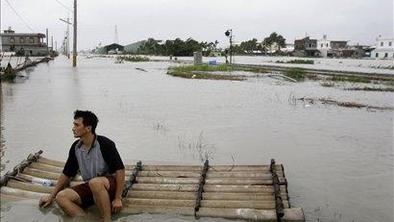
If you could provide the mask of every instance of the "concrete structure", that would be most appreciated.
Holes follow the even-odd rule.
[[[194,52],[194,65],[201,65],[202,63],[202,52],[200,51],[196,51],[198,52]]]
[[[376,47],[371,53],[371,58],[382,59],[394,59],[394,38],[384,38],[380,36],[377,38],[376,39]]]
[[[317,49],[317,40],[315,39],[310,39],[310,37],[306,37],[302,39],[295,40],[294,45],[294,55],[297,56],[306,56],[310,57],[319,56],[320,54],[320,53]]]
[[[107,45],[103,47],[99,48],[98,47],[95,51],[96,54],[123,54],[124,48],[124,46],[114,43],[113,44]]]
[[[342,51],[346,51],[346,53],[344,54],[348,55],[349,54],[348,51],[347,41],[339,41],[329,40],[327,39],[327,35],[323,35],[323,37],[321,40],[317,41],[317,50],[319,50],[321,56],[324,57],[340,57],[344,56],[342,52]]]
[[[39,33],[16,33],[10,27],[8,30],[4,30],[4,32],[0,34],[2,47],[2,52],[14,52],[19,55],[40,56],[44,56],[48,55],[50,50],[44,42],[45,34]]]

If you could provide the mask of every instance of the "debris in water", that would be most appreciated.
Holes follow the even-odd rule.
[[[148,71],[142,68],[136,68],[134,69],[138,70],[145,72],[149,72]]]

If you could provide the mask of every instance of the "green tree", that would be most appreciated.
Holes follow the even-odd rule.
[[[286,40],[282,35],[278,35],[276,32],[272,32],[269,37],[266,37],[263,41],[263,47],[265,48],[269,48],[273,45],[272,44],[276,43],[278,47],[278,50],[286,46]]]

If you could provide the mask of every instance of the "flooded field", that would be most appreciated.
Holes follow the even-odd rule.
[[[394,92],[349,91],[334,87],[322,87],[319,82],[311,81],[296,83],[270,78],[251,78],[245,81],[183,79],[167,75],[167,68],[173,63],[165,62],[148,62],[115,64],[112,58],[79,58],[77,69],[72,69],[69,61],[61,56],[46,64],[41,64],[26,73],[24,78],[18,78],[15,83],[1,83],[1,138],[2,142],[1,175],[31,153],[43,148],[45,157],[64,161],[74,139],[71,130],[74,109],[88,109],[96,112],[100,120],[97,132],[113,139],[126,163],[134,163],[138,160],[155,163],[201,164],[203,156],[208,156],[212,164],[268,164],[271,157],[284,164],[289,186],[290,200],[293,206],[303,207],[308,221],[336,221],[379,222],[394,221],[393,184],[394,175],[393,126],[393,110],[375,110],[341,107],[318,103],[314,104],[304,103],[293,98],[329,98],[340,101],[348,101],[375,106],[394,107]],[[42,211],[36,206],[26,202],[2,203],[1,221],[39,221],[68,220],[57,207]],[[188,221],[194,218],[143,214],[129,217],[122,215],[116,218],[120,221]],[[342,69],[345,62],[334,64],[336,60],[322,60],[321,62],[336,69]],[[238,63],[253,63],[261,57],[236,57]],[[349,65],[351,69],[378,69],[370,66],[360,67]],[[218,219],[203,219],[203,221],[226,221]],[[98,219],[93,216],[86,221],[94,221]],[[393,71],[383,70],[387,74]]]

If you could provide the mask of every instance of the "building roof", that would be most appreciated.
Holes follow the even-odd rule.
[[[9,37],[36,37],[45,38],[45,34],[41,33],[1,33],[0,36]]]

